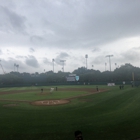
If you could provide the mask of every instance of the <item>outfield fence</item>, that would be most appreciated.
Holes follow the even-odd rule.
[[[74,81],[76,82],[54,82],[44,83],[46,82],[42,83],[44,82],[36,83],[28,83],[24,84],[26,83],[20,84],[0,84],[0,88],[9,87],[22,87],[37,86],[53,86],[68,85],[106,85],[111,82],[83,82],[84,81],[80,82]],[[111,83],[115,83],[115,85],[122,85],[123,83],[123,81],[116,81],[118,82],[113,82]],[[125,85],[132,85],[131,81],[125,81]],[[140,85],[140,81],[135,81],[135,86],[139,86]]]

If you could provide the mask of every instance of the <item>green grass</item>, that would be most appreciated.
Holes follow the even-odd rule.
[[[0,99],[4,99],[21,100],[33,101],[37,100],[54,99],[63,99],[72,97],[84,94],[86,94],[89,92],[85,91],[69,91],[65,90],[63,91],[59,91],[59,89],[63,88],[67,89],[69,87],[60,87],[59,86],[58,91],[56,91],[54,90],[51,94],[50,91],[50,87],[40,87],[42,88],[36,87],[31,88],[29,87],[23,87],[25,88],[20,88],[6,89],[0,90],[3,91],[7,92],[11,91],[11,92],[15,91],[18,93],[10,94],[4,94],[0,95]],[[45,89],[44,90],[44,94],[40,94],[41,92],[41,88]],[[26,92],[22,92],[20,91],[24,91],[27,90]]]
[[[85,140],[130,140],[137,137],[140,137],[139,127],[140,123],[140,89],[127,86],[122,90],[117,87],[110,87],[102,86],[101,88],[106,88],[110,90],[97,94],[82,97],[73,99],[69,104],[67,104],[56,106],[34,106],[27,103],[23,103],[17,102],[18,106],[12,107],[5,107],[2,105],[16,103],[11,101],[0,101],[0,140],[32,140],[70,140],[74,139],[74,130],[82,130],[83,134]],[[86,94],[86,92],[60,92],[58,91],[49,96],[40,96],[33,92],[12,94],[0,95],[0,99],[4,98],[7,99],[24,99],[33,101],[39,99],[50,99],[67,98],[72,96],[76,96],[80,94]],[[28,88],[24,87],[25,88],[14,88],[14,90],[24,90],[33,88],[35,89],[39,89],[41,88],[32,87]],[[91,88],[91,86],[75,86],[75,88],[87,88]],[[12,90],[12,88],[8,89],[0,89],[0,91],[5,90],[5,91]],[[70,86],[66,86],[62,87],[61,86],[57,88],[70,88]]]

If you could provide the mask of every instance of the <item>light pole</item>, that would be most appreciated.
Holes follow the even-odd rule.
[[[86,60],[86,70],[87,68],[87,61],[88,55],[86,54],[85,56]]]
[[[54,61],[56,60],[52,59],[53,65],[53,74],[54,72]]]
[[[105,70],[106,72],[106,67],[107,63],[105,63]]]
[[[110,71],[111,71],[111,61],[110,57],[113,57],[113,55],[108,55],[105,57],[109,57]]]
[[[117,67],[117,63],[115,63],[116,69]]]
[[[14,63],[14,73],[15,71],[16,63]]]
[[[18,69],[19,65],[17,63],[16,68],[17,66],[17,71],[18,73]]]
[[[66,60],[60,60],[60,62],[62,62],[63,67],[62,68],[64,73],[64,64]]]

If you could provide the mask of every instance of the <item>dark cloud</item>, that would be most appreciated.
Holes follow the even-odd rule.
[[[25,19],[26,21],[25,17],[22,16],[16,13],[8,8],[4,6],[0,6],[0,14],[1,12],[0,21],[0,30],[6,32],[14,32],[12,31],[17,32],[24,32],[25,28]]]
[[[70,56],[65,52],[61,52],[57,57],[57,58],[64,59]]]
[[[69,56],[70,58],[69,54],[68,54],[65,52],[61,52],[55,59],[55,63],[57,63],[59,65],[63,65],[63,61],[62,63],[61,60],[65,60],[66,61]]]
[[[35,67],[40,68],[39,65],[40,60],[36,57],[31,55],[26,57],[22,56],[18,51],[14,51],[17,47],[21,48],[21,54],[25,49],[26,46],[28,50],[27,50],[26,54],[37,53],[37,49],[41,48],[39,51],[38,56],[43,58],[45,56],[39,56],[42,50],[44,51],[42,54],[48,51],[54,51],[55,53],[51,52],[48,57],[43,59],[43,63],[48,65],[52,65],[52,60],[48,59],[51,58],[56,52],[60,52],[54,57],[55,61],[55,64],[62,65],[61,60],[66,60],[66,64],[81,66],[79,65],[85,65],[85,58],[83,54],[93,54],[93,60],[89,59],[88,60],[89,63],[94,65],[104,65],[105,61],[108,62],[108,58],[104,58],[108,54],[114,54],[114,57],[111,59],[113,63],[122,63],[130,61],[135,63],[139,58],[139,53],[140,47],[136,47],[132,49],[128,50],[127,43],[130,49],[130,45],[128,42],[132,40],[131,44],[135,46],[139,45],[138,39],[134,40],[140,36],[140,7],[139,9],[140,1],[138,0],[133,1],[131,0],[119,0],[115,1],[107,0],[103,1],[91,0],[69,0],[71,1],[61,0],[54,1],[48,0],[42,0],[38,1],[30,0],[21,0],[20,2],[13,0],[7,1],[1,0],[0,13],[0,36],[1,40],[0,44],[1,48],[0,54],[4,59],[4,54],[8,56],[13,56],[20,60],[22,59],[25,60],[26,64],[30,66],[29,68],[34,70]],[[72,61],[74,60],[74,54],[76,55],[76,61]],[[7,47],[10,51],[6,51]],[[127,48],[123,49],[124,45]],[[70,53],[70,51],[75,53]]]
[[[68,2],[64,0],[58,1],[29,1],[25,0],[20,2],[20,4],[13,1],[15,8],[15,10],[9,6],[8,2],[3,2],[3,6],[0,6],[1,17],[0,24],[0,30],[5,31],[17,31],[22,32],[26,30],[29,34],[28,39],[31,40],[27,43],[37,46],[51,47],[55,48],[56,47],[68,49],[71,48],[95,48],[100,45],[104,44],[123,38],[140,35],[140,15],[140,11],[139,4],[140,6],[140,1],[136,0],[134,1],[130,0],[126,0],[122,1],[123,0],[112,1],[108,0],[104,1],[82,0],[81,1],[77,0],[72,0]]]
[[[44,63],[48,65],[52,65],[52,61],[48,60],[50,59],[44,58],[43,60],[43,64]]]
[[[140,29],[140,25],[139,27],[140,21],[140,11],[139,6],[140,2],[138,1],[133,2],[129,0],[127,1],[122,1],[120,0],[111,2],[110,0],[104,1],[95,1],[87,0],[89,1],[81,0],[79,5],[79,1],[73,1],[69,2],[59,1],[59,5],[57,5],[54,1],[53,3],[49,3],[52,7],[56,9],[56,12],[53,12],[48,6],[49,10],[46,11],[51,15],[51,18],[47,16],[49,20],[45,26],[48,30],[48,22],[49,24],[49,30],[53,31],[54,33],[51,37],[49,36],[40,37],[45,39],[49,38],[49,41],[45,43],[47,44],[48,43],[51,47],[56,46],[68,48],[70,47],[73,48],[78,48],[91,47],[111,42],[122,38],[140,35],[139,31]]]
[[[37,59],[35,57],[31,55],[29,55],[27,59],[26,57],[26,61],[25,61],[28,66],[38,68],[39,66]]]

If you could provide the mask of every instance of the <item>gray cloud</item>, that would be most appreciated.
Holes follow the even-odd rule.
[[[0,30],[6,32],[14,32],[12,31],[17,32],[24,32],[25,26],[25,17],[19,15],[13,11],[6,7],[2,6],[0,6],[0,11],[1,13],[0,20],[1,18],[0,23]]]
[[[44,39],[44,38],[40,36],[35,35],[30,37],[30,41],[34,44],[43,44],[45,40]]]
[[[91,51],[94,52],[100,52],[101,49],[97,47],[96,47]]]
[[[37,60],[34,56],[30,55],[29,55],[27,59],[26,57],[26,61],[25,61],[28,66],[37,68],[38,67],[39,67],[38,61]]]
[[[133,63],[137,62],[140,58],[140,54],[139,56],[140,52],[140,48],[138,46],[137,48],[133,48],[128,50],[128,51],[122,53],[121,56],[120,58],[119,56],[120,61]]]
[[[93,61],[92,62],[94,66],[94,64],[99,65],[104,64],[105,63],[104,59],[105,61],[105,56],[103,55],[98,55],[100,56],[95,57]]]
[[[10,7],[8,2],[3,1],[3,6],[0,7],[1,15],[1,19],[0,23],[1,27],[0,30],[5,31],[17,31],[22,32],[26,29],[28,33],[29,40],[28,45],[30,45],[30,43],[35,46],[53,47],[66,48],[64,49],[75,48],[86,48],[84,47],[93,48],[96,46],[114,41],[122,38],[140,35],[139,31],[140,29],[140,11],[139,4],[140,6],[140,1],[136,0],[135,1],[130,0],[124,1],[120,0],[114,1],[107,0],[107,1],[80,0],[74,0],[67,2],[63,0],[57,1],[42,1],[44,0],[33,2],[35,1],[30,1],[24,0],[26,1],[20,1],[20,3],[13,1],[12,8]],[[19,9],[21,10],[19,15]]]
[[[39,56],[49,49],[49,51],[54,51],[55,53],[51,52],[52,53],[46,55],[49,57],[43,59],[43,63],[50,65],[52,64],[52,60],[48,59],[54,56],[55,64],[62,65],[61,60],[66,60],[66,65],[68,63],[74,67],[77,66],[85,65],[85,59],[83,54],[93,54],[93,60],[89,59],[88,60],[90,64],[97,65],[103,64],[109,60],[105,56],[106,54],[113,53],[112,63],[124,63],[129,61],[135,63],[139,58],[139,53],[140,47],[135,47],[135,49],[128,50],[127,44],[128,44],[129,37],[132,38],[131,46],[138,46],[139,42],[136,40],[136,44],[133,38],[138,38],[140,35],[140,7],[139,9],[140,1],[138,0],[133,1],[131,0],[120,0],[114,1],[108,0],[104,1],[90,0],[72,0],[68,1],[64,0],[58,0],[54,1],[48,0],[41,0],[37,1],[31,0],[21,0],[20,2],[13,0],[7,1],[1,0],[0,13],[0,39],[1,37],[0,46],[0,53],[1,57],[5,58],[11,56],[18,60],[16,61],[23,59],[23,66],[25,61],[29,68],[34,70],[35,67],[40,68],[39,63],[42,63],[38,58],[42,58],[46,56]],[[26,55],[33,53],[39,57],[33,56],[29,56],[25,57],[20,54],[18,50],[16,52],[16,47],[26,52]],[[77,51],[76,60],[77,61],[73,61],[73,56]],[[119,42],[123,42],[126,49],[120,48],[124,45]],[[38,51],[38,55],[37,52],[38,48],[42,48]],[[6,51],[7,47],[10,51]],[[121,45],[116,46],[117,43]],[[45,51],[41,53],[42,49]],[[70,51],[75,53],[73,55]],[[55,54],[56,52],[60,53],[55,55]],[[10,60],[5,59],[6,62]],[[28,49],[27,52],[25,47]],[[117,51],[117,47],[119,48]]]
[[[133,65],[137,65],[138,60],[140,59],[140,54],[139,56],[140,52],[140,47],[134,47],[121,53],[114,53],[116,54],[112,57],[111,58],[111,62],[113,66],[116,62],[118,66],[122,65],[126,63],[131,63]],[[102,63],[102,60],[108,64],[109,64],[109,60],[108,58],[104,58],[104,60],[102,56],[98,56],[95,60],[95,64],[97,62]]]
[[[11,54],[15,54],[13,52],[7,49],[7,54],[10,55]]]
[[[19,59],[23,59],[28,57],[25,56],[17,55],[16,58]]]
[[[56,57],[61,59],[65,59],[70,56],[65,52],[62,52]]]
[[[56,9],[57,13],[54,13],[50,8],[48,12],[52,15],[52,18],[48,17],[50,21],[48,22],[52,24],[49,26],[52,31],[54,31],[54,35],[51,36],[51,39],[49,36],[49,45],[54,46],[57,44],[57,46],[62,47],[68,48],[70,47],[74,48],[75,47],[94,47],[94,45],[98,45],[112,41],[117,40],[123,37],[123,38],[127,36],[140,35],[139,31],[140,29],[139,25],[140,21],[140,15],[138,14],[140,11],[139,6],[140,2],[138,1],[133,2],[131,1],[119,1],[121,0],[111,2],[109,1],[90,1],[86,2],[85,0],[81,0],[79,5],[79,1],[72,1],[71,3],[67,3],[63,1],[59,2],[59,6],[55,3],[49,3],[50,5]],[[73,8],[68,6],[73,5]],[[67,11],[66,13],[63,11]],[[44,39],[46,38],[44,35]]]
[[[3,54],[2,50],[0,48],[0,55]]]
[[[55,63],[57,63],[59,65],[63,65],[61,61],[60,63],[60,60],[65,60],[66,61],[68,57],[71,57],[65,52],[61,52],[55,59]]]
[[[35,51],[35,49],[31,48],[29,49],[30,53],[36,52]]]
[[[43,63],[44,63],[48,65],[52,65],[52,63],[49,59],[45,58],[43,59]]]

